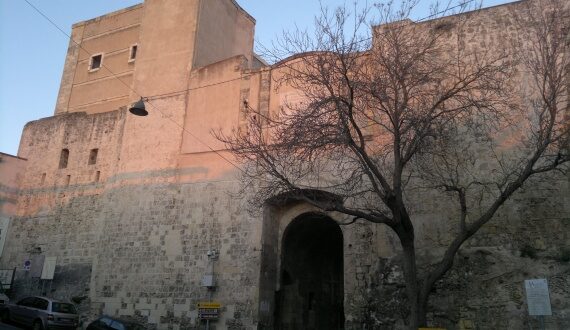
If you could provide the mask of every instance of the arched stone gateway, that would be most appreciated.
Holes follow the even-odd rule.
[[[275,329],[344,329],[343,294],[343,240],[342,233],[338,225],[329,217],[315,213],[305,213],[294,219],[286,228],[282,239],[280,264],[279,289],[276,293],[275,302]]]

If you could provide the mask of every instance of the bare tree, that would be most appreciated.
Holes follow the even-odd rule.
[[[376,5],[381,24],[373,28],[371,38],[359,33],[366,25],[369,9],[353,16],[344,8],[331,12],[324,9],[316,24],[314,36],[302,31],[283,34],[276,56],[298,54],[275,64],[272,73],[278,89],[293,88],[301,97],[288,103],[279,112],[269,113],[249,107],[249,126],[230,135],[217,135],[244,164],[244,187],[255,187],[258,206],[270,197],[286,193],[326,211],[336,211],[349,216],[352,222],[360,220],[388,226],[398,236],[402,249],[404,276],[410,312],[410,330],[425,325],[428,300],[434,284],[448,272],[460,247],[494,216],[499,209],[531,177],[554,171],[566,171],[568,159],[568,29],[567,10],[560,1],[524,2],[513,23],[519,28],[518,38],[507,39],[513,45],[502,50],[467,46],[461,36],[462,25],[473,13],[419,23],[406,20],[416,1],[405,1],[402,6]],[[427,265],[428,260],[418,260],[411,197],[417,189],[439,194],[458,210],[455,235],[437,263]],[[480,163],[488,164],[489,171],[481,170]],[[335,198],[322,198],[325,193]]]

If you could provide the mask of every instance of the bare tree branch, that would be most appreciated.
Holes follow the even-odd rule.
[[[402,246],[404,275],[410,307],[411,329],[425,324],[428,299],[434,284],[452,267],[455,255],[464,243],[493,218],[502,205],[517,192],[530,177],[568,169],[569,154],[568,91],[568,8],[559,0],[540,0],[518,4],[513,15],[519,39],[510,39],[512,46],[489,49],[465,47],[463,26],[473,16],[463,15],[415,24],[406,17],[417,1],[409,0],[397,7],[392,3],[375,6],[381,25],[370,27],[367,21],[371,7],[353,15],[345,7],[331,12],[323,6],[314,35],[298,30],[284,34],[271,54],[277,60],[271,72],[278,93],[294,96],[278,109],[271,109],[267,114],[246,104],[249,125],[226,136],[219,131],[216,135],[244,165],[244,186],[254,186],[253,204],[261,205],[273,196],[288,196],[326,211],[336,211],[352,218],[344,226],[360,219],[389,226],[397,235]],[[418,274],[417,265],[428,261],[416,259],[415,248],[416,237],[409,196],[419,190],[437,192],[459,211],[455,236],[437,263],[424,274]]]

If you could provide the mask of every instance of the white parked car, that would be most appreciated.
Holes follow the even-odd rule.
[[[19,301],[15,304],[9,303],[0,305],[0,318],[4,321],[12,321],[30,327],[34,330],[46,330],[50,329],[73,330],[77,328],[78,324],[78,316],[74,305],[69,303],[59,301],[44,297],[27,297]]]

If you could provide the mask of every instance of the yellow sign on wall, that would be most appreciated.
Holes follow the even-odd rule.
[[[198,308],[207,309],[219,309],[221,306],[222,305],[218,302],[198,302]]]
[[[198,318],[206,320],[215,320],[219,318],[219,316],[221,305],[219,302],[198,302],[197,306],[198,308]]]

